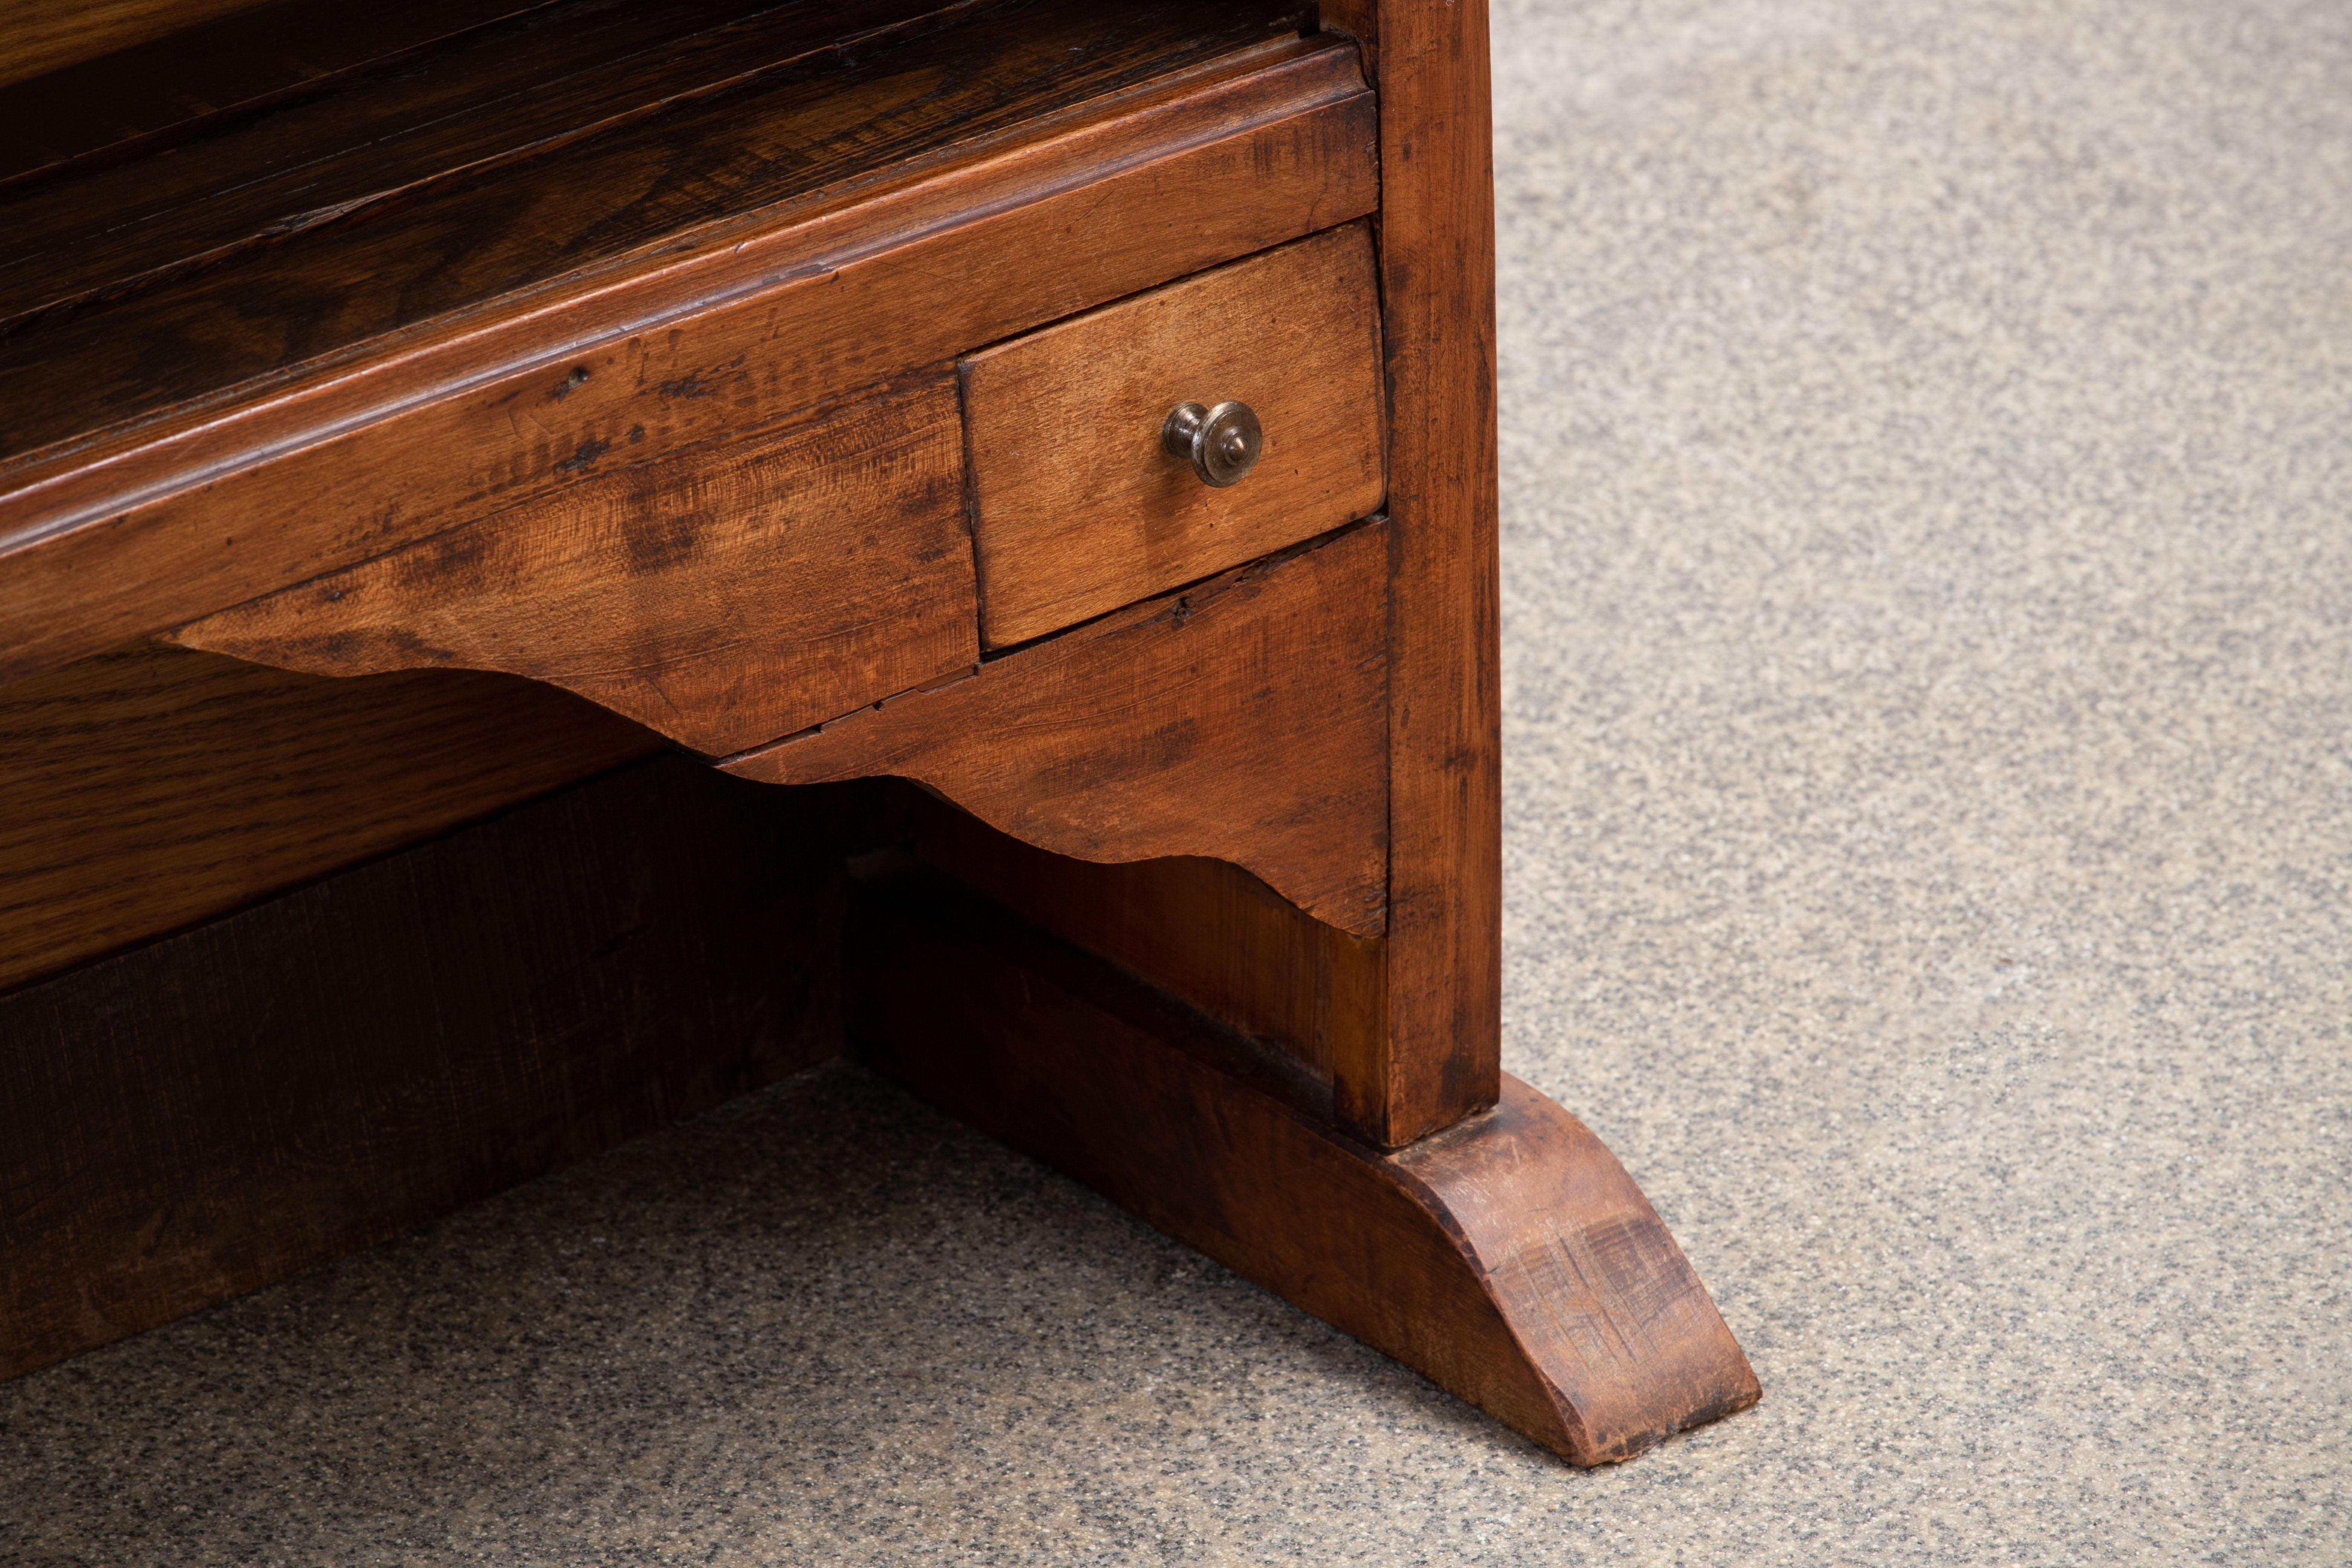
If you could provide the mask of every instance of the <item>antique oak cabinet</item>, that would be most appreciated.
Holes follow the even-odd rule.
[[[1675,1243],[1614,1158],[1568,1112],[1500,1070],[1496,505],[1488,37],[1478,0],[421,0],[403,6],[128,1],[20,12],[0,88],[0,1373],[16,1373],[262,1283],[843,1048],[1582,1464],[1612,1460],[1758,1397],[1748,1365]]]

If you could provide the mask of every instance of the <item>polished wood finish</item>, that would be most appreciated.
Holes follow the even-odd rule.
[[[857,795],[761,791],[664,757],[0,999],[0,1378],[13,1375],[285,1277],[833,1055],[838,1047],[841,854],[857,845]]]
[[[724,764],[737,774],[772,783],[814,783],[885,774],[913,779],[1024,842],[1083,858],[1116,861],[1210,853],[1246,868],[1317,919],[1361,936],[1381,927],[1386,806],[1381,756],[1384,532],[1376,521],[1301,552],[1125,611],[1081,630],[984,663],[971,677],[908,694]]]
[[[173,640],[261,663],[336,676],[430,666],[502,669],[564,687],[707,754],[741,752],[974,663],[976,600],[964,518],[961,428],[953,378],[942,372],[879,397],[607,474],[363,564],[194,623]]]
[[[492,316],[465,316],[376,343],[354,357],[124,433],[31,456],[0,474],[0,679],[12,679],[343,567],[497,508],[944,360],[986,342],[1369,211],[1376,199],[1372,103],[1345,44],[1290,39],[1237,50],[967,147],[960,143],[870,189],[835,189],[682,237],[667,248],[560,280]],[[0,374],[0,397],[58,376]]]
[[[1389,476],[1391,570],[1389,1038],[1373,1101],[1379,1142],[1401,1145],[1492,1103],[1500,1091],[1501,850],[1498,564],[1490,58],[1485,0],[1438,5],[1410,0],[1349,0],[1337,10],[1357,31],[1376,34],[1381,101],[1381,292],[1391,407]]]
[[[989,907],[917,878],[878,882],[862,895],[849,938],[849,1031],[866,1060],[962,1119],[1066,1170],[1148,1221],[1328,1322],[1373,1344],[1577,1465],[1619,1461],[1672,1434],[1754,1404],[1759,1390],[1750,1369],[1677,1246],[1622,1167],[1576,1119],[1516,1079],[1506,1079],[1497,1107],[1392,1155],[1357,1143],[1290,1104],[1238,1042],[1118,972]]]
[[[1383,489],[1380,332],[1369,227],[1357,223],[1200,275],[967,357],[960,366],[971,433],[973,541],[982,588],[982,639],[993,647],[1023,642],[1238,564],[1370,513],[1380,506]],[[1264,456],[1247,478],[1225,489],[1209,487],[1161,447],[1161,425],[1178,403],[1247,402],[1266,431]]]
[[[502,810],[661,749],[654,734],[575,698],[506,676],[436,673],[330,680],[167,647],[138,645],[0,689],[0,991],[233,910],[260,898]]]

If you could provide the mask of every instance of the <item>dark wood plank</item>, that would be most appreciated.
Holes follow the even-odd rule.
[[[931,795],[910,791],[909,841],[921,858],[1064,939],[1108,959],[1227,1026],[1295,1061],[1323,1087],[1317,1102],[1346,1123],[1356,1109],[1334,1099],[1335,1061],[1343,1095],[1359,1066],[1386,1046],[1381,939],[1356,936],[1307,916],[1246,870],[1222,861],[1184,857],[1109,865],[1054,854],[1020,842]]]
[[[1433,6],[1421,0],[1380,0],[1377,27],[1381,110],[1381,279],[1391,412],[1391,805],[1390,1044],[1366,1098],[1381,1108],[1379,1142],[1398,1146],[1493,1102],[1500,1089],[1500,715],[1492,150],[1488,37],[1485,0]],[[1360,20],[1366,6],[1354,0],[1340,11]]]
[[[665,757],[0,1000],[0,1370],[10,1376],[285,1277],[830,1056],[839,1046],[840,859],[856,817],[855,797],[758,789]]]
[[[1106,862],[1207,855],[1242,865],[1315,918],[1360,936],[1378,933],[1384,915],[1384,533],[1376,521],[1299,552],[1254,566],[982,664],[972,677],[903,696],[725,764],[731,773],[775,783],[812,783],[878,775],[907,777],[933,789],[1001,830],[1057,853]]]
[[[0,330],[27,315],[103,296],[110,301],[255,247],[284,248],[290,237],[328,223],[343,237],[365,209],[463,174],[469,182],[753,79],[782,83],[841,61],[845,36],[866,49],[971,10],[977,0],[810,0],[762,7],[754,0],[696,0],[645,7],[564,0],[499,26],[476,29],[436,48],[408,53],[321,100],[262,115],[250,112],[166,156],[128,159],[12,194],[8,235],[0,240]]]
[[[190,409],[170,424],[22,464],[0,475],[0,679],[20,676],[321,574],[611,467],[741,428],[1212,264],[1363,215],[1376,201],[1372,106],[1346,45],[1291,40],[1231,55],[1058,121],[892,188],[830,194],[837,203],[701,234],[675,251],[542,292],[489,320],[454,323],[232,407]]]
[[[178,29],[252,7],[258,0],[13,0],[5,14],[0,14],[0,84],[36,77]]]
[[[1378,510],[1383,493],[1380,331],[1369,227],[1360,223],[1327,232],[1068,321],[969,357],[960,364],[971,431],[973,541],[982,585],[982,638],[993,647],[1028,640],[1257,557]],[[1247,402],[1264,425],[1265,451],[1255,468],[1235,486],[1212,489],[1161,446],[1161,424],[1179,403],[1230,400]]]
[[[181,627],[173,641],[269,665],[337,677],[431,666],[505,670],[566,688],[707,754],[739,752],[975,663],[977,606],[963,505],[963,439],[953,376],[943,370],[884,395],[604,476],[366,563]]]
[[[914,165],[1053,114],[1104,100],[1251,45],[1270,32],[1260,0],[1213,0],[1195,7],[1107,8],[1092,0],[1050,0],[1013,18],[945,30],[804,78],[789,52],[773,71],[735,85],[706,81],[798,45],[804,26],[763,48],[718,48],[686,73],[691,89],[656,114],[626,63],[548,91],[557,116],[517,129],[533,153],[591,133],[562,155],[509,162],[480,145],[447,145],[424,165],[458,160],[447,177],[419,186],[403,143],[367,152],[352,184],[341,183],[342,163],[278,186],[224,197],[228,231],[212,228],[213,202],[191,212],[198,230],[159,237],[154,252],[203,261],[194,274],[166,267],[129,230],[131,279],[104,282],[116,267],[112,230],[75,294],[104,285],[103,297],[19,324],[0,340],[0,453],[11,455],[173,405],[663,243],[718,221],[883,175],[902,180]],[[37,294],[54,268],[74,273],[89,240],[44,245],[38,267],[14,269]],[[293,201],[298,219],[272,211]]]
[[[154,14],[161,34],[150,35],[144,26],[100,40],[105,49],[0,89],[0,186],[163,150],[235,116],[250,115],[327,89],[347,72],[408,58],[425,46],[551,0],[406,0],[397,6],[354,6],[333,0],[278,0],[193,25],[176,4]],[[19,69],[37,63],[19,54]]]
[[[1140,1216],[1324,1321],[1370,1342],[1577,1465],[1619,1461],[1672,1434],[1752,1405],[1760,1393],[1750,1367],[1679,1248],[1622,1166],[1575,1118],[1516,1079],[1505,1079],[1498,1106],[1392,1155],[1358,1144],[1229,1067],[1234,1050],[1209,1021],[996,909],[914,880],[858,894],[849,936],[847,1015],[852,1041],[874,1066],[981,1129],[1045,1159]]]
[[[457,827],[661,749],[658,737],[576,698],[507,676],[431,672],[339,681],[268,669],[214,656],[142,645],[89,659],[0,690],[0,990],[226,912],[276,891]]]

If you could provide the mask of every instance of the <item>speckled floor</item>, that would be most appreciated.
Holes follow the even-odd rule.
[[[0,1560],[10,1563],[2342,1563],[2352,1561],[2352,7],[2168,1],[1499,4],[1510,1066],[1581,1112],[1645,1184],[1751,1352],[1768,1391],[1759,1408],[1607,1473],[1573,1473],[1401,1370],[846,1066],[835,1066],[333,1268],[0,1389]]]

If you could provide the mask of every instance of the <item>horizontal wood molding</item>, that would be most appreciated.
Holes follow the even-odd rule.
[[[1000,337],[1369,212],[1377,199],[1373,107],[1345,43],[1288,39],[1014,131],[940,165],[919,162],[892,183],[719,224],[653,252],[551,285],[529,298],[371,346],[365,354],[141,429],[37,455],[0,473],[0,680],[13,678],[337,570],[490,510],[944,360]]]
[[[982,664],[971,677],[904,695],[723,765],[742,776],[788,784],[892,774],[925,784],[1002,831],[1056,853],[1108,862],[1202,855],[1240,864],[1317,919],[1361,937],[1379,933],[1385,913],[1385,533],[1376,521],[1304,551],[1231,574]]]
[[[877,885],[856,895],[848,943],[846,1017],[853,1046],[875,1067],[979,1128],[1053,1163],[1144,1219],[1316,1316],[1387,1352],[1577,1465],[1620,1461],[1676,1432],[1747,1408],[1760,1392],[1747,1361],[1680,1249],[1619,1163],[1573,1116],[1517,1079],[1505,1078],[1497,1107],[1393,1155],[1352,1142],[1257,1082],[1210,1022],[1008,914],[918,880]]]
[[[1024,642],[1326,531],[1378,510],[1383,495],[1382,387],[1377,298],[1369,227],[1359,222],[1201,274],[985,351],[960,363],[971,433],[973,539],[982,592],[982,639],[992,647]],[[1162,423],[1180,403],[1246,402],[1264,426],[1263,457],[1239,484],[1213,489],[1162,447]]]
[[[173,641],[271,665],[334,676],[432,666],[497,669],[531,677],[576,692],[706,754],[739,752],[976,661],[976,599],[963,506],[963,445],[955,384],[943,371],[887,394],[752,436],[703,444],[652,463],[619,469],[370,562],[181,627]]]
[[[169,647],[135,645],[0,689],[0,991],[236,909],[268,895],[458,826],[662,749],[651,732],[568,694],[509,676],[436,671],[331,680]]]
[[[833,1055],[838,1048],[842,854],[857,844],[857,792],[775,792],[741,785],[680,758],[660,758],[0,999],[0,1378],[10,1376],[291,1275]]]

